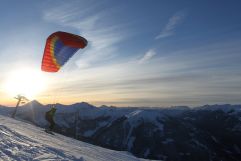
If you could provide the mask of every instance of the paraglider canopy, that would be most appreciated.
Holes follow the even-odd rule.
[[[80,48],[82,49],[86,47],[87,43],[88,43],[86,39],[80,36],[65,32],[59,31],[52,34],[47,38],[43,56],[42,63],[41,67],[42,71],[49,72],[57,72]]]

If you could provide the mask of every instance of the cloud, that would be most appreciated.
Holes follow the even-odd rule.
[[[166,25],[162,30],[160,34],[156,36],[156,39],[164,38],[167,37],[172,36],[175,32],[176,27],[182,22],[186,14],[185,12],[179,12],[177,13],[171,17]]]
[[[153,57],[156,55],[156,52],[152,49],[150,50],[146,53],[145,54],[138,62],[140,64],[146,63],[147,62]]]

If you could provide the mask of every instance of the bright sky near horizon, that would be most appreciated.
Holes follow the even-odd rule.
[[[1,18],[0,27],[1,38],[0,47],[0,104],[13,106],[16,102],[5,88],[9,88],[16,93],[16,89],[31,91],[33,98],[45,104],[58,102],[68,104],[85,101],[96,105],[137,106],[164,106],[187,105],[194,106],[206,104],[222,104],[226,103],[241,104],[241,1],[235,0],[201,0],[197,1],[189,0],[184,1],[176,0],[124,0],[120,1],[112,0],[81,0],[77,1],[51,0],[36,1],[28,0],[2,0],[0,7]],[[59,73],[42,73],[40,67],[43,52],[47,36],[56,31],[65,31],[83,36],[90,42],[84,50],[79,50],[62,69]],[[17,72],[23,68],[32,71],[32,73]],[[24,83],[19,86],[20,78]],[[16,85],[8,85],[14,82],[16,80]]]

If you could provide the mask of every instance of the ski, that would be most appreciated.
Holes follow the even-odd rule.
[[[44,131],[49,134],[53,135],[55,134],[51,131],[47,129],[44,130]]]

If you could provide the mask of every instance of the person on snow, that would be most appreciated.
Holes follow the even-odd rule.
[[[49,111],[47,111],[45,115],[45,119],[48,121],[50,125],[49,124],[49,129],[48,130],[52,131],[55,125],[54,118],[55,113],[57,109],[53,106],[52,107]]]

